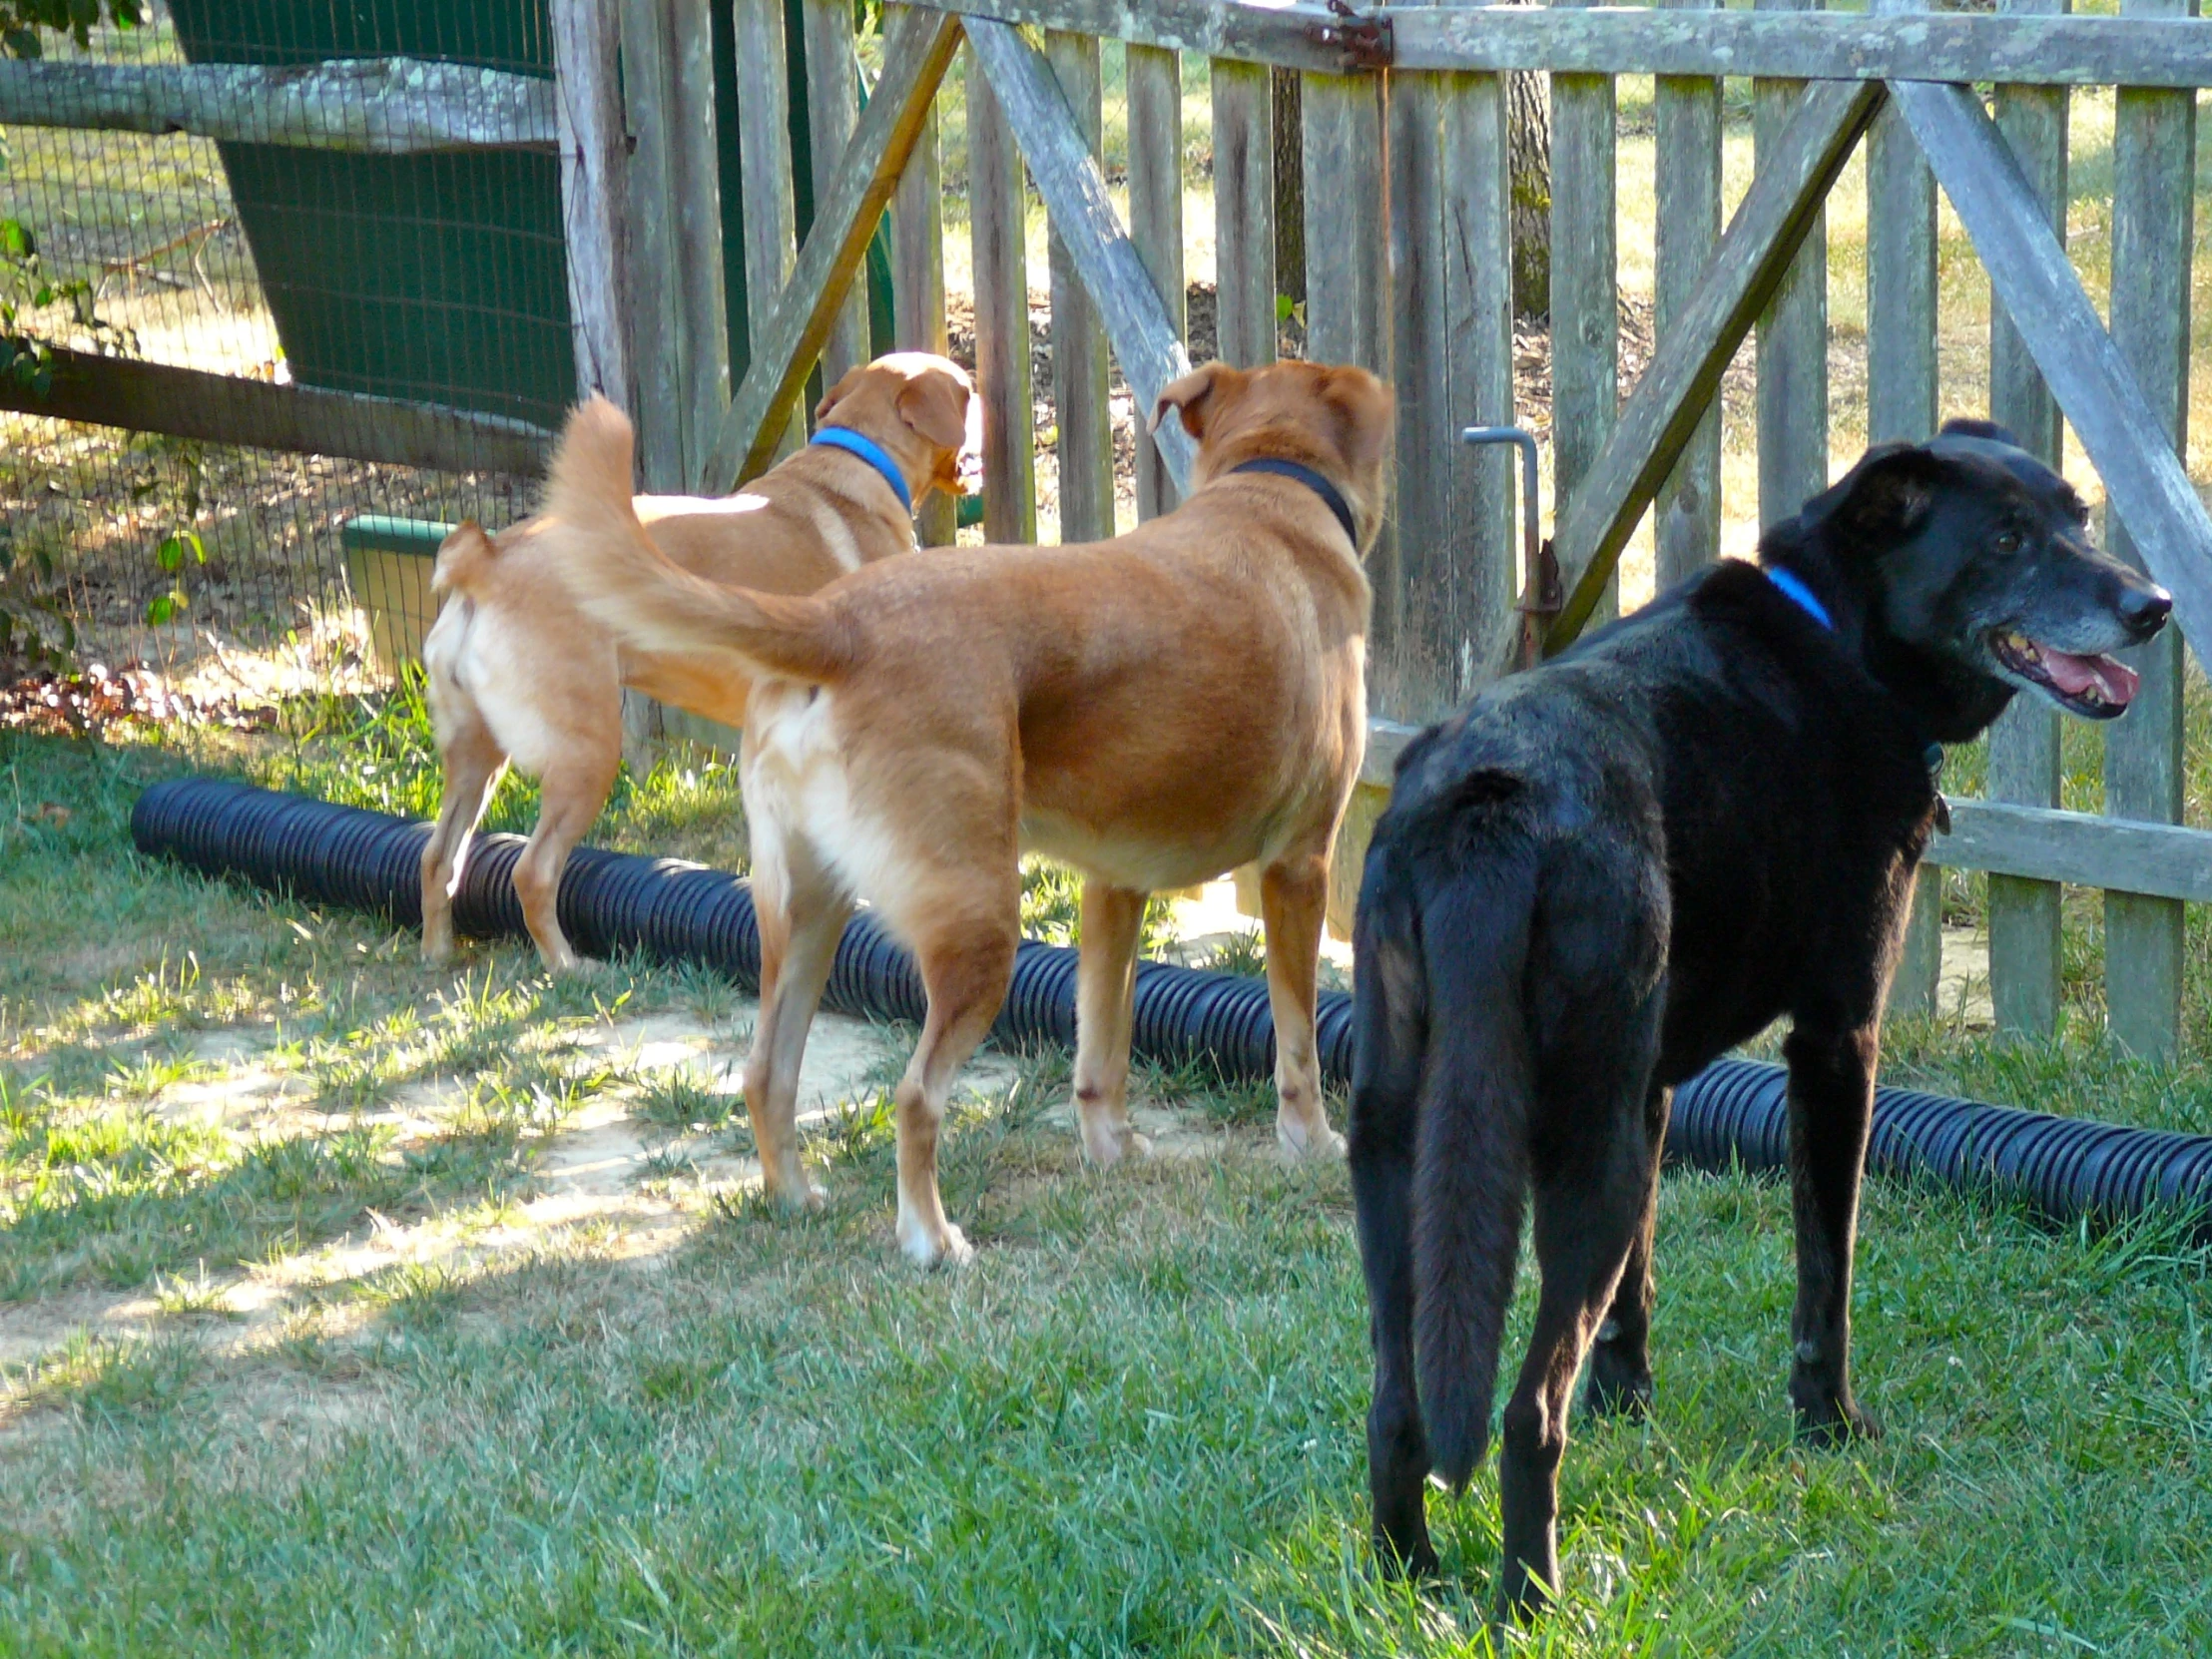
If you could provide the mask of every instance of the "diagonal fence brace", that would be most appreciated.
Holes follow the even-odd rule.
[[[970,16],[964,24],[969,43],[998,100],[1056,232],[1101,316],[1113,350],[1131,390],[1138,421],[1148,418],[1163,387],[1192,368],[1186,348],[1152,279],[1113,207],[1102,176],[1048,63],[1012,26]],[[1178,420],[1163,422],[1154,438],[1178,493],[1187,497],[1196,447]]]

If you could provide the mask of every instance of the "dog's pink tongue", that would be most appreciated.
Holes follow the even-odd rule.
[[[2138,690],[2139,678],[2135,672],[2109,656],[2078,656],[2043,647],[2041,651],[2042,664],[2059,690],[2069,696],[2077,696],[2096,686],[2108,704],[2125,707]]]

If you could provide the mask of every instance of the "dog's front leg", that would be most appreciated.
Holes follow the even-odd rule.
[[[1126,1109],[1137,948],[1148,895],[1087,876],[1082,889],[1078,995],[1078,1039],[1073,1081],[1074,1099],[1085,1155],[1099,1167],[1110,1167],[1129,1154],[1145,1156],[1151,1144],[1131,1127]]]
[[[1262,903],[1267,951],[1267,974],[1277,1047],[1276,1076],[1279,1094],[1278,1139],[1290,1156],[1342,1156],[1346,1142],[1328,1124],[1321,1084],[1316,1031],[1318,959],[1327,901],[1329,862],[1326,845],[1321,851],[1289,854],[1262,870]]]
[[[1858,1201],[1871,1124],[1879,1029],[1875,1022],[1831,1033],[1801,1018],[1784,1046],[1789,1067],[1790,1151],[1798,1267],[1798,1292],[1792,1325],[1794,1359],[1790,1390],[1802,1433],[1823,1444],[1880,1432],[1877,1423],[1855,1403],[1849,1381],[1850,1309]]]
[[[1590,1353],[1583,1407],[1594,1415],[1617,1414],[1639,1417],[1648,1412],[1654,1390],[1648,1344],[1654,1295],[1652,1261],[1659,1177],[1672,1092],[1654,1081],[1646,1095],[1645,1119],[1649,1164],[1640,1217],[1620,1283]]]

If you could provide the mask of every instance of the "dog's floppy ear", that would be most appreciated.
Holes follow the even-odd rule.
[[[1374,373],[1354,365],[1332,365],[1327,368],[1320,394],[1335,420],[1338,447],[1348,463],[1359,470],[1380,462],[1388,445],[1395,401],[1391,392]]]
[[[907,378],[895,400],[899,415],[913,431],[940,448],[956,450],[963,448],[968,436],[970,386],[942,367],[929,367]]]
[[[1179,412],[1185,429],[1193,438],[1202,439],[1208,421],[1240,391],[1250,376],[1218,359],[1205,364],[1164,387],[1147,422],[1147,431],[1156,433],[1171,407]]]
[[[1922,445],[1898,442],[1874,446],[1841,481],[1807,503],[1799,518],[1804,529],[1828,528],[1850,536],[1893,541],[1913,534],[1932,509],[1938,488],[1950,474],[1947,461]]]
[[[870,365],[862,364],[850,369],[827,390],[814,411],[814,418],[819,423],[841,400],[855,389]]]
[[[2004,444],[2015,448],[2019,447],[2019,440],[2011,430],[1993,421],[1967,417],[1953,417],[1943,423],[1937,435],[1969,438]]]

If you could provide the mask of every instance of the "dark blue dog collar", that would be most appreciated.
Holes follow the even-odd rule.
[[[1794,573],[1780,566],[1761,567],[1772,584],[1801,608],[1826,631],[1834,632],[1835,625],[1827,609],[1806,584]]]
[[[818,429],[811,440],[813,444],[841,449],[868,463],[885,481],[897,496],[902,508],[910,514],[912,510],[911,492],[898,466],[881,446],[862,434],[850,428],[825,426]]]
[[[1295,461],[1271,457],[1261,457],[1243,463],[1231,469],[1232,473],[1263,473],[1287,477],[1303,483],[1321,497],[1342,527],[1357,553],[1359,545],[1354,516],[1342,493],[1325,477],[1313,469]]]

